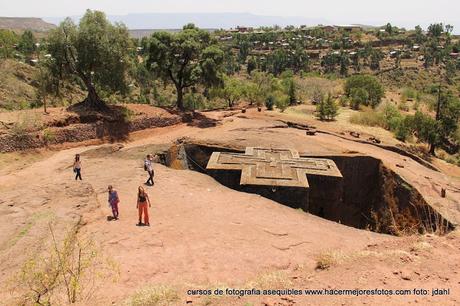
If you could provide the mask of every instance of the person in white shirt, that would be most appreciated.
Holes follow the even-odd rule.
[[[153,158],[151,154],[148,154],[144,162],[144,170],[148,172],[149,176],[149,177],[145,184],[148,185],[152,186],[154,185],[153,176],[154,178],[153,162]]]

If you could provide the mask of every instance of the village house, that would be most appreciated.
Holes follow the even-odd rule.
[[[355,25],[336,25],[335,28],[336,28],[343,31],[352,33],[357,32],[359,32],[363,30],[361,26]]]

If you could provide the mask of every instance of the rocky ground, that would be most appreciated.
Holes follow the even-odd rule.
[[[235,147],[256,146],[293,148],[306,155],[361,153],[381,159],[388,168],[394,171],[419,190],[425,200],[455,224],[460,220],[460,179],[458,168],[435,160],[432,164],[441,171],[430,169],[411,158],[367,142],[358,142],[345,131],[331,123],[306,122],[294,116],[249,110],[245,112],[207,112],[192,122],[134,132],[124,143],[110,144],[82,143],[54,151],[44,150],[22,154],[10,153],[1,155],[0,186],[0,304],[11,305],[26,288],[14,281],[26,260],[47,253],[51,239],[49,228],[50,223],[59,238],[74,224],[80,224],[80,235],[91,238],[102,255],[116,264],[117,277],[99,279],[91,299],[82,301],[82,305],[121,305],[147,297],[159,305],[381,305],[420,304],[458,305],[460,298],[459,256],[460,236],[456,230],[442,237],[431,234],[400,237],[390,236],[344,226],[279,204],[256,195],[238,192],[223,186],[208,176],[194,171],[173,169],[155,164],[156,185],[147,189],[152,202],[150,227],[137,227],[136,189],[147,179],[141,165],[144,154],[168,148],[176,139],[185,137],[210,144],[224,144]],[[426,295],[418,294],[370,296],[340,295],[306,296],[210,296],[186,294],[188,289],[212,289],[217,288],[294,289],[409,289],[426,289]],[[106,198],[106,186],[111,183],[121,196],[120,221],[109,221],[110,212]],[[286,121],[297,121],[303,124],[315,124],[318,130],[328,132],[306,137],[304,129],[287,128]],[[71,167],[73,156],[79,152],[83,156],[83,181],[74,181]],[[432,289],[449,289],[449,295],[432,296]],[[380,136],[382,144],[394,144],[391,136],[384,133]],[[440,198],[441,187],[447,189],[447,198]],[[140,289],[145,289],[141,295],[135,295]]]

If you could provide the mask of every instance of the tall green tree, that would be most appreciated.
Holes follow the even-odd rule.
[[[380,63],[383,59],[384,57],[383,52],[377,49],[372,49],[371,53],[370,54],[370,68],[373,70],[379,70],[380,68]]]
[[[61,79],[72,77],[80,79],[88,93],[83,105],[94,109],[103,110],[107,107],[97,92],[102,90],[108,93],[127,93],[128,87],[126,77],[130,64],[129,51],[131,44],[127,28],[121,24],[112,25],[107,19],[103,12],[87,10],[85,14],[81,19],[79,25],[74,24],[69,17],[55,29],[50,32],[48,42],[48,51],[52,57],[50,70],[55,76]]]
[[[18,43],[19,39],[19,37],[12,31],[4,29],[0,29],[0,57],[4,58],[8,58],[12,57],[14,49],[14,45]]]
[[[442,23],[433,23],[435,24],[430,24],[430,26],[428,28],[428,34],[433,37],[439,39],[443,33],[444,29],[444,27]]]
[[[252,86],[249,86],[250,90],[249,91],[252,97],[248,97],[252,103],[252,101],[259,105],[260,105],[267,101],[268,96],[275,90],[277,86],[276,83],[276,79],[272,76],[274,75],[256,70],[251,73],[251,80]]]
[[[422,29],[418,24],[415,28],[415,42],[418,44],[422,44],[426,39],[425,34],[424,36],[423,31]]]
[[[26,30],[21,36],[18,46],[18,49],[27,56],[31,56],[32,54],[36,49],[36,40],[33,34],[30,30]]]
[[[250,75],[256,68],[257,70],[257,62],[255,58],[256,57],[250,56],[252,57],[249,57],[247,64],[247,73]]]
[[[206,31],[200,29],[191,24],[185,26],[181,32],[175,34],[167,32],[158,32],[153,34],[150,39],[147,63],[148,67],[158,76],[164,80],[172,82],[176,89],[177,97],[176,104],[179,109],[184,110],[183,96],[186,89],[196,85],[201,84],[208,88],[210,87],[222,85],[224,53],[219,47],[216,40]]]
[[[340,74],[343,76],[347,76],[350,63],[349,57],[347,53],[345,52],[341,52],[339,61],[340,63]]]

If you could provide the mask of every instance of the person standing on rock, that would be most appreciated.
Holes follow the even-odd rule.
[[[81,171],[81,165],[80,154],[76,154],[75,159],[73,166],[74,172],[76,174],[75,179],[76,181],[79,177],[80,180],[82,180]]]
[[[109,185],[108,188],[108,201],[111,208],[112,209],[113,217],[114,220],[118,220],[119,215],[118,206],[119,202],[119,198],[116,190],[114,190],[112,185]]]
[[[154,185],[153,176],[154,178],[153,162],[153,158],[151,154],[149,154],[146,157],[145,161],[144,159],[144,170],[148,172],[149,176],[149,179],[147,180],[145,184],[148,185],[152,186]]]
[[[138,225],[141,226],[143,225],[150,226],[149,219],[148,207],[151,207],[151,204],[148,195],[142,186],[139,186],[138,191],[137,204],[136,208],[137,207],[139,215],[139,221]],[[144,216],[144,223],[142,223],[142,216]]]

